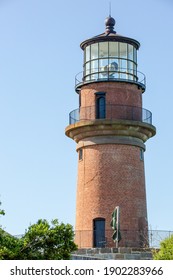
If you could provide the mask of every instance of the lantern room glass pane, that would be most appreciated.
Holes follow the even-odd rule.
[[[136,82],[138,78],[137,77],[137,65],[135,64],[134,63],[133,68],[134,79]]]
[[[125,43],[119,43],[120,49],[119,50],[119,54],[120,58],[124,58],[127,59],[127,44]]]
[[[96,72],[98,72],[98,60],[95,60],[91,61],[91,73]]]
[[[134,47],[133,46],[129,44],[128,47],[128,58],[129,60],[133,60],[133,49]]]
[[[90,75],[91,80],[98,80],[98,73]]]
[[[109,78],[118,78],[119,64],[119,60],[115,58],[111,58],[111,60],[109,57]]]
[[[120,66],[120,78],[123,79],[127,79],[127,60],[123,59],[121,59],[119,60]]]
[[[133,76],[134,68],[134,63],[132,61],[128,61],[127,72],[128,70],[128,79],[130,80],[134,80],[134,74]]]
[[[86,75],[90,74],[90,65],[91,67],[90,62],[88,62],[87,64],[86,62],[85,69],[85,73]]]
[[[88,63],[85,64],[84,72],[85,80],[86,81],[90,80],[90,69],[91,65],[89,61]]]
[[[118,57],[118,42],[109,42],[109,57]]]
[[[85,62],[89,61],[90,59],[90,46],[87,46],[85,50]]]
[[[133,50],[133,60],[137,65],[137,51],[134,47]]]
[[[108,42],[102,42],[100,43],[99,44],[99,58],[108,57]]]
[[[96,44],[92,44],[91,47],[91,59],[95,59],[98,58],[98,43],[94,43]]]
[[[127,60],[125,59],[120,59],[120,67],[122,71],[126,71],[127,69]]]
[[[115,69],[113,70],[118,70],[118,59],[116,58],[109,58],[109,66],[111,64],[112,66],[113,64]]]
[[[106,59],[99,59],[99,78],[106,78],[108,75],[108,58],[104,58]]]

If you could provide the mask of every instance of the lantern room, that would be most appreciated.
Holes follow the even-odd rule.
[[[81,85],[93,82],[108,81],[115,81],[135,83],[141,88],[144,93],[145,89],[145,75],[137,70],[137,51],[140,47],[140,43],[133,39],[119,35],[114,31],[115,19],[109,16],[105,21],[106,29],[104,33],[84,41],[80,45],[84,52],[84,58],[83,71],[76,75],[76,91],[79,92]]]

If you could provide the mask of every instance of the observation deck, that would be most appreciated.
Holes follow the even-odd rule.
[[[135,144],[134,139],[132,142],[132,138],[137,139],[137,144],[138,146],[140,141],[140,147],[144,147],[143,143],[156,134],[156,128],[152,124],[152,113],[148,110],[139,107],[122,105],[112,104],[107,104],[101,114],[97,116],[97,106],[91,106],[78,108],[69,113],[69,124],[66,128],[66,135],[71,138],[78,142],[85,138],[99,136],[110,137],[115,136],[122,141],[122,137],[128,138],[128,142],[126,139],[126,144],[131,143]]]
[[[113,64],[100,68],[95,68],[90,70],[92,71],[88,71],[86,72],[82,71],[77,74],[75,78],[75,89],[77,93],[79,93],[81,89],[82,86],[88,84],[96,82],[107,82],[105,81],[112,82],[125,82],[135,84],[140,88],[141,88],[144,93],[146,89],[146,78],[144,74],[142,72],[138,71],[134,71],[134,69],[121,68],[115,69]]]
[[[152,124],[152,113],[148,110],[143,108],[132,106],[121,105],[113,104],[107,104],[102,112],[102,116],[101,117],[97,117],[97,111],[96,106],[91,106],[78,108],[70,112],[69,117],[69,124],[74,124],[77,122],[87,120],[94,120],[98,119],[107,120],[123,120],[138,121],[149,124]]]

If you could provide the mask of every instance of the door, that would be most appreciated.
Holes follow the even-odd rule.
[[[94,219],[93,224],[94,240],[93,244],[95,248],[96,247],[104,247],[106,246],[105,229],[105,219],[103,218],[96,218],[98,219]]]

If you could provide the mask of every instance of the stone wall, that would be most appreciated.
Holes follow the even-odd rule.
[[[123,248],[93,248],[89,249],[80,249],[72,254],[71,259],[74,260],[152,260],[152,249]]]

